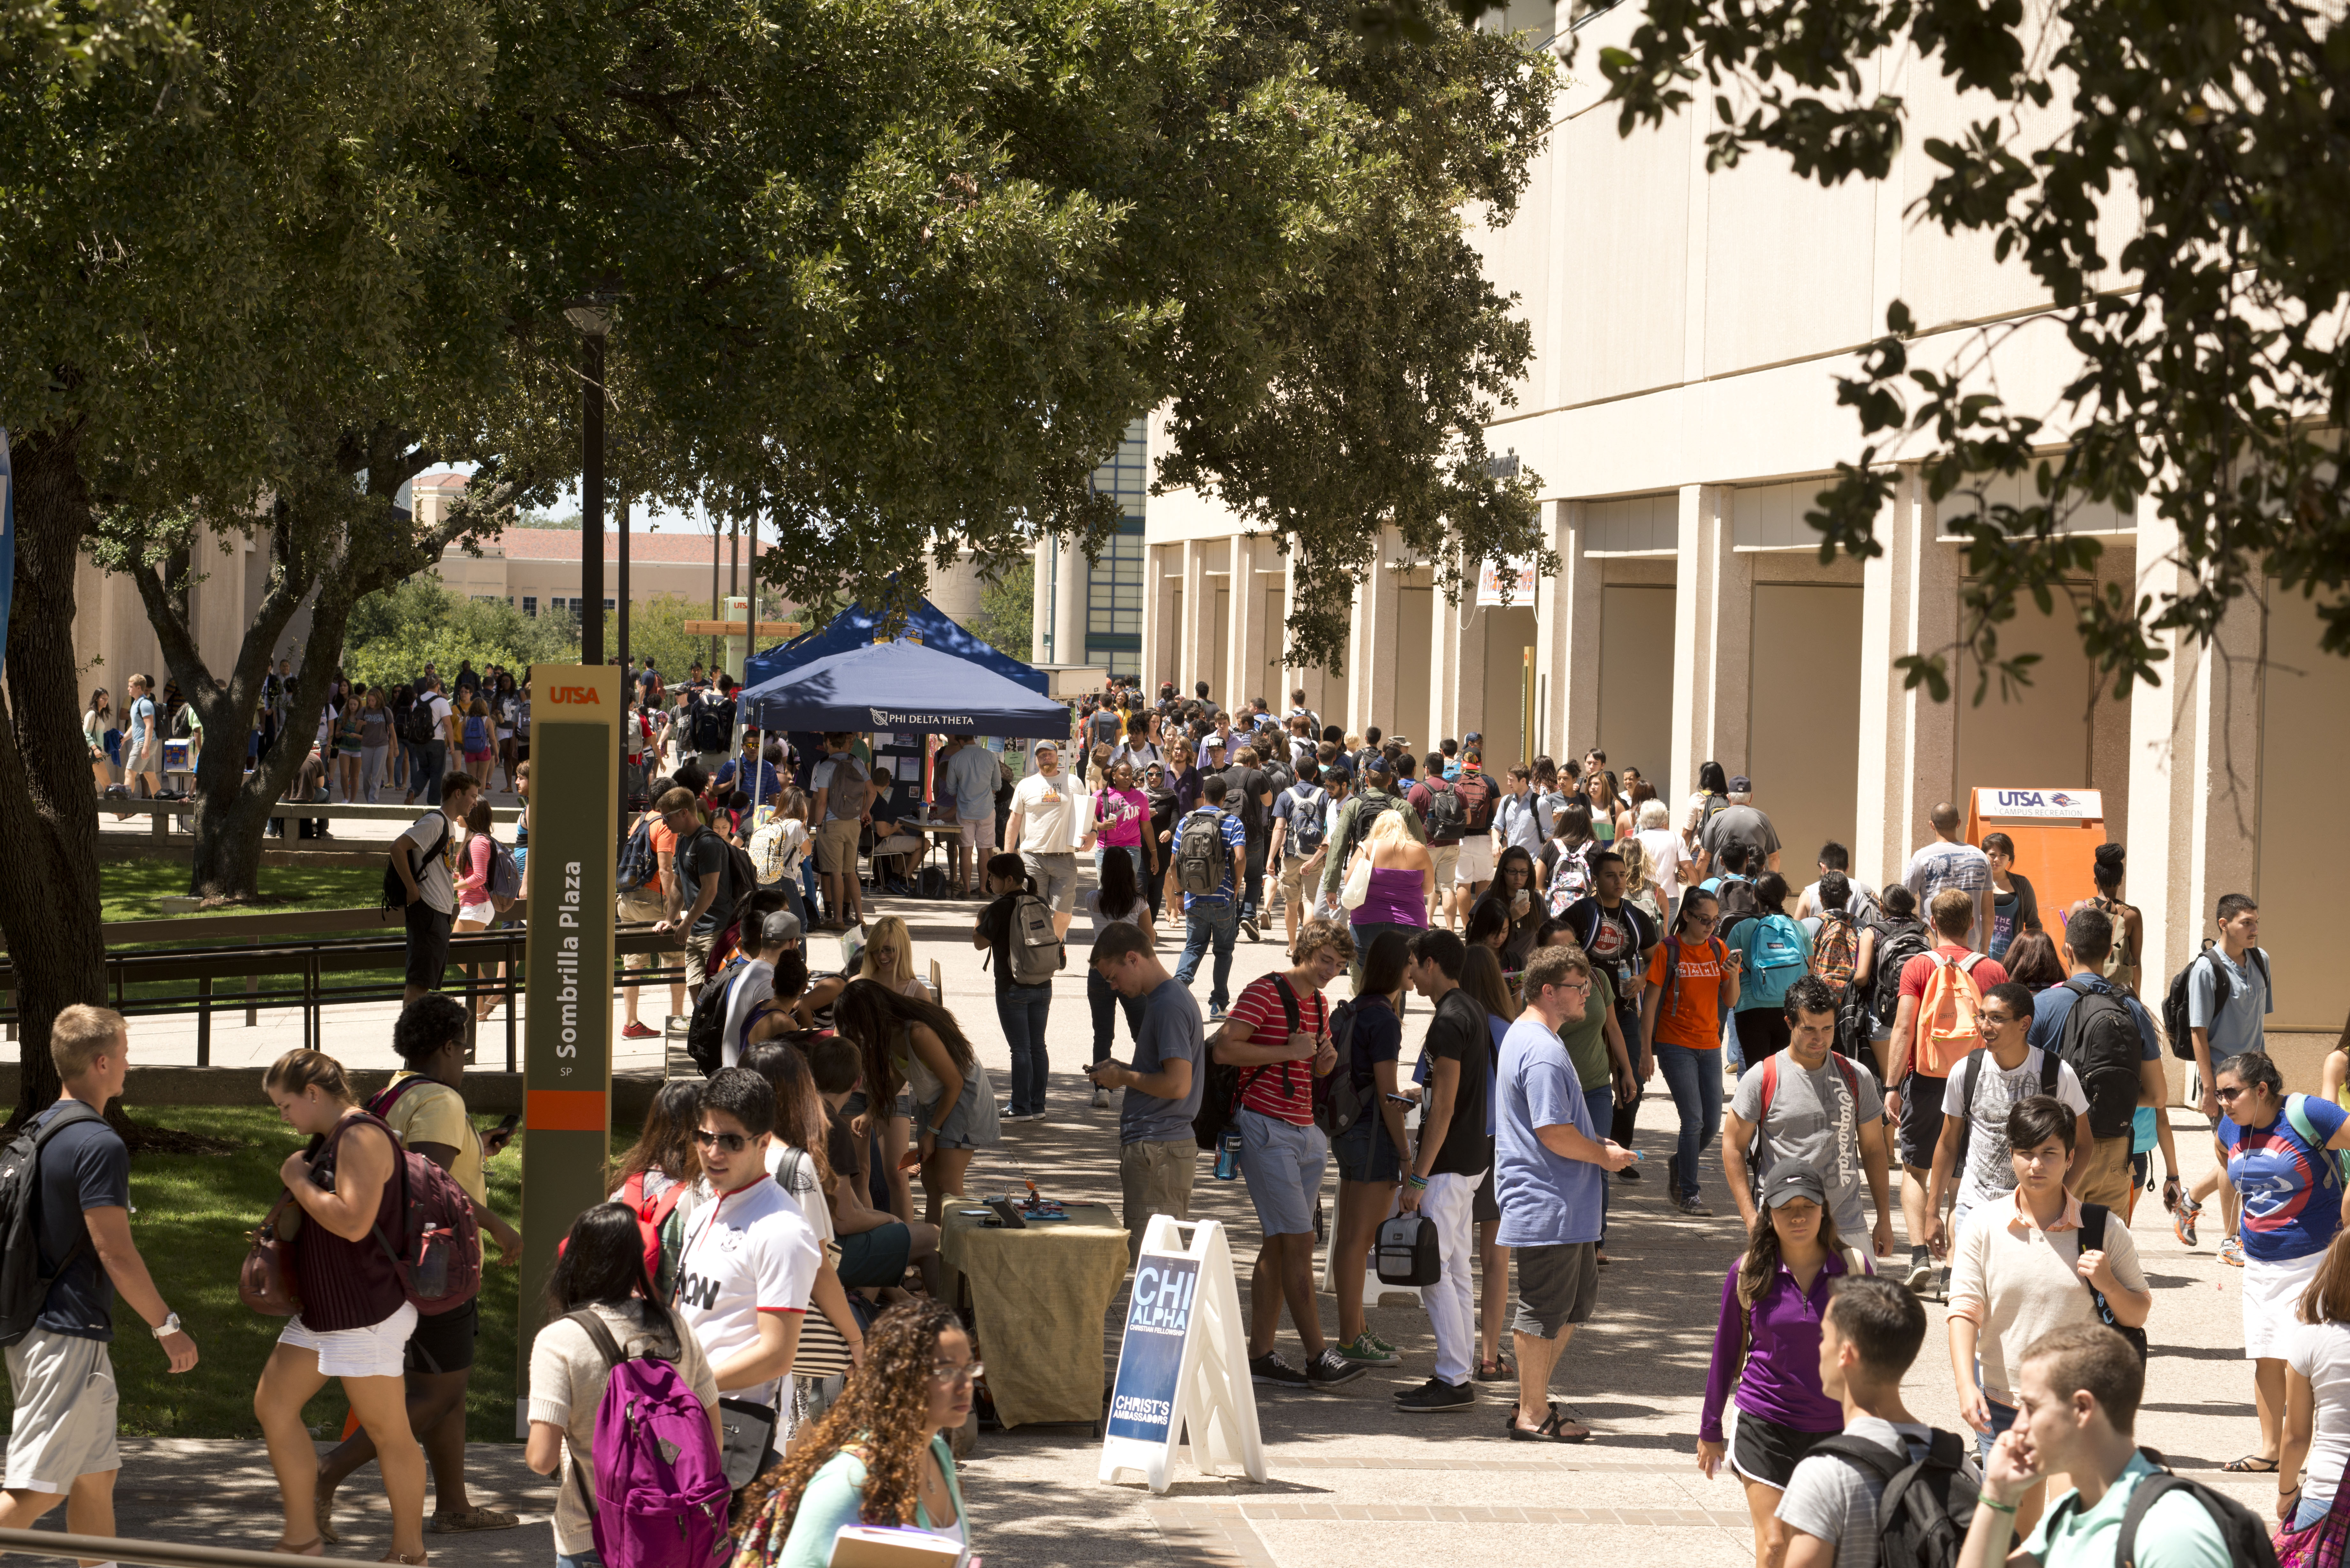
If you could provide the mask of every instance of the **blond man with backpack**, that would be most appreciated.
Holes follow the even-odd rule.
[[[1898,1119],[1899,1154],[1906,1176],[1902,1194],[1907,1232],[1911,1239],[1908,1284],[1920,1291],[1935,1277],[1936,1266],[1923,1240],[1929,1233],[1929,1184],[1950,1071],[1983,1045],[1981,1017],[1985,992],[2008,980],[2002,965],[1970,948],[1968,938],[1975,927],[1978,899],[1972,892],[1951,886],[1934,895],[1928,912],[1937,945],[1903,964],[1885,1067],[1888,1116]]]

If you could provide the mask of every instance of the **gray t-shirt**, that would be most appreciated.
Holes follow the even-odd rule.
[[[2208,1029],[2214,1071],[2223,1062],[2244,1052],[2264,1050],[2264,1016],[2272,1010],[2272,994],[2262,973],[2268,957],[2262,950],[2250,949],[2242,964],[2229,958],[2223,949],[2215,945],[2189,967],[2189,1026]],[[2261,956],[2257,963],[2251,955],[2257,950]]]
[[[1749,875],[1759,876],[1763,869],[1768,857],[1782,850],[1782,843],[1767,815],[1753,805],[1731,804],[1713,815],[1705,824],[1700,843],[1709,856],[1718,857],[1725,845],[1733,840],[1744,843],[1750,850]]]
[[[1774,1515],[1788,1527],[1832,1544],[1834,1568],[1878,1568],[1880,1554],[1877,1511],[1885,1486],[1873,1470],[1835,1455],[1819,1454],[1802,1459],[1794,1469]],[[1898,1426],[1877,1417],[1862,1416],[1848,1422],[1843,1433],[1904,1453],[1912,1463],[1925,1455],[1931,1446],[1931,1428],[1906,1422]],[[1972,1474],[1973,1461],[1970,1443],[1965,1465]]]
[[[1858,1145],[1858,1128],[1883,1118],[1883,1096],[1870,1075],[1848,1062],[1839,1063],[1834,1054],[1815,1071],[1804,1072],[1789,1052],[1777,1054],[1776,1090],[1766,1117],[1763,1107],[1763,1064],[1754,1064],[1740,1078],[1730,1108],[1756,1133],[1749,1146],[1749,1164],[1758,1187],[1777,1160],[1786,1158],[1811,1165],[1826,1179],[1831,1210],[1842,1241],[1857,1246],[1868,1233],[1863,1203],[1864,1174]]]
[[[1188,989],[1171,978],[1149,993],[1136,1043],[1133,1069],[1148,1076],[1175,1060],[1189,1060],[1192,1065],[1191,1085],[1184,1099],[1178,1101],[1149,1096],[1129,1086],[1124,1093],[1119,1128],[1120,1144],[1191,1141],[1194,1137],[1191,1123],[1201,1106],[1206,1074],[1203,1025],[1198,1002]]]

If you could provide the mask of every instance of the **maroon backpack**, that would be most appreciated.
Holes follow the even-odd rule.
[[[390,1135],[400,1150],[403,1224],[396,1242],[378,1225],[371,1232],[398,1267],[408,1300],[424,1316],[456,1311],[475,1298],[482,1285],[482,1244],[471,1199],[452,1174],[422,1155],[408,1150],[382,1118],[411,1086],[431,1081],[417,1075],[390,1085],[369,1101],[365,1111]]]

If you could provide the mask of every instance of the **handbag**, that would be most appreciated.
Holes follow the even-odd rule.
[[[779,1416],[774,1407],[732,1397],[722,1397],[719,1402],[723,1466],[730,1490],[739,1492],[764,1471],[774,1456],[774,1441]]]
[[[2350,1488],[2338,1485],[2327,1514],[2306,1527],[2296,1529],[2282,1526],[2274,1532],[2272,1543],[2281,1568],[2342,1568],[2345,1559],[2345,1549],[2350,1549]]]
[[[245,1307],[264,1316],[289,1317],[298,1314],[301,1308],[293,1265],[291,1243],[278,1236],[277,1220],[293,1200],[288,1191],[274,1205],[254,1234],[238,1276],[238,1297]]]
[[[1441,1276],[1439,1234],[1435,1222],[1423,1213],[1399,1214],[1383,1221],[1378,1229],[1374,1256],[1378,1276],[1381,1283],[1422,1288],[1437,1283]]]
[[[1341,908],[1350,911],[1361,906],[1367,897],[1372,868],[1372,857],[1367,853],[1361,855],[1350,867],[1340,891],[1339,899]]]

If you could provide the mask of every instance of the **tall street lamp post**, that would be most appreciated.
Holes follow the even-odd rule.
[[[603,619],[603,524],[605,437],[605,350],[612,316],[608,303],[592,297],[566,308],[567,317],[582,337],[582,566],[581,662],[593,665],[604,662]]]

